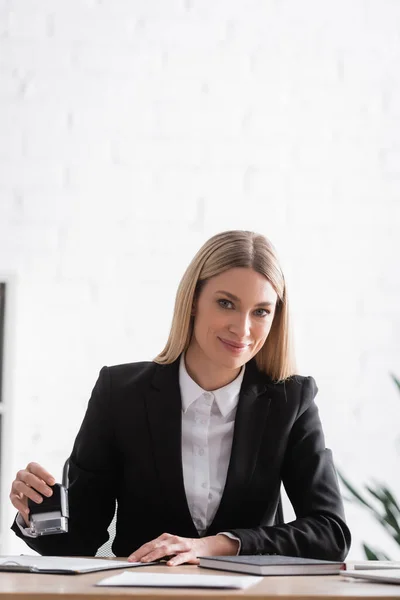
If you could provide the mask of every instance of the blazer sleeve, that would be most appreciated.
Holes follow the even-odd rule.
[[[109,538],[107,529],[114,515],[118,473],[118,461],[116,455],[112,413],[109,369],[103,366],[91,395],[85,416],[75,441],[69,462],[69,512],[68,533],[31,538],[23,535],[15,520],[11,528],[19,538],[24,540],[30,548],[43,555],[78,556],[94,556],[97,550]]]
[[[273,554],[342,561],[347,556],[351,541],[350,532],[345,522],[343,505],[331,451],[325,447],[324,435],[314,398],[318,390],[313,377],[306,377],[303,382],[301,398],[298,412],[290,433],[283,463],[282,480],[296,515],[296,519],[289,523],[272,526],[261,526],[249,529],[229,530],[241,539],[241,554]]]

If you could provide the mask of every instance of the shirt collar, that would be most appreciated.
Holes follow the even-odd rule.
[[[232,382],[221,388],[211,391],[214,397],[221,413],[224,416],[228,415],[237,405],[239,399],[239,395],[245,371],[245,366],[244,364],[239,374]],[[206,391],[197,384],[189,375],[185,365],[184,354],[183,352],[180,359],[179,372],[179,382],[182,400],[182,409],[185,414],[193,402],[197,400]]]

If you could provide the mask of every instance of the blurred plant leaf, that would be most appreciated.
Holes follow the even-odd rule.
[[[369,560],[390,560],[390,559],[386,554],[381,551],[377,550],[372,550],[367,544],[363,543],[363,547],[365,555],[368,561]]]
[[[400,380],[393,374],[391,374],[391,377],[398,389],[400,392]]]
[[[355,499],[369,509],[373,511],[374,511],[374,509],[361,495],[350,483],[342,474],[339,470],[338,472],[339,478],[340,478],[342,482]]]
[[[396,508],[400,515],[400,506],[393,495],[387,487],[382,487],[382,489],[386,494],[388,498],[389,498],[391,502]]]
[[[396,501],[394,504],[392,501],[392,493],[388,497],[384,488],[376,489],[369,486],[366,486],[367,491],[380,502],[382,503],[385,514],[381,515],[375,511],[386,523],[392,527],[397,534],[400,534],[400,525],[399,523],[400,515]]]
[[[377,508],[371,503],[369,497],[366,497],[360,492],[338,471],[339,477],[347,490],[352,495],[350,501],[359,503],[371,513],[374,518],[396,542],[400,547],[400,505],[392,492],[387,485],[378,482],[374,482],[370,485],[364,484],[365,491],[379,508]],[[390,560],[388,556],[383,552],[372,548],[363,542],[363,547],[367,560]],[[397,388],[400,392],[400,381],[395,375],[391,373],[391,377]]]

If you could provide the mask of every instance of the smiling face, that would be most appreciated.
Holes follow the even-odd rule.
[[[199,363],[207,364],[223,370],[236,370],[255,356],[262,347],[271,329],[278,295],[266,277],[250,268],[232,268],[206,281],[194,305],[194,330],[188,352]]]

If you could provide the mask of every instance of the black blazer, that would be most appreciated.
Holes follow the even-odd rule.
[[[12,528],[33,550],[45,555],[93,555],[108,538],[107,529],[113,517],[116,499],[118,503],[116,534],[112,547],[115,556],[126,557],[144,543],[166,532],[192,538],[199,537],[190,514],[184,490],[181,454],[181,403],[178,360],[168,366],[152,362],[133,363],[103,368],[91,396],[85,416],[71,453],[69,475],[70,516],[68,533],[34,539],[23,537],[14,521]],[[343,507],[330,450],[326,448],[317,408],[313,400],[317,390],[314,378],[295,376],[278,385],[257,369],[252,359],[247,365],[239,397],[231,455],[224,492],[217,512],[207,531],[207,536],[228,530],[241,539],[241,554],[277,554],[343,560],[350,544],[350,533],[345,523]],[[298,518],[290,523],[274,526],[282,481]]]

